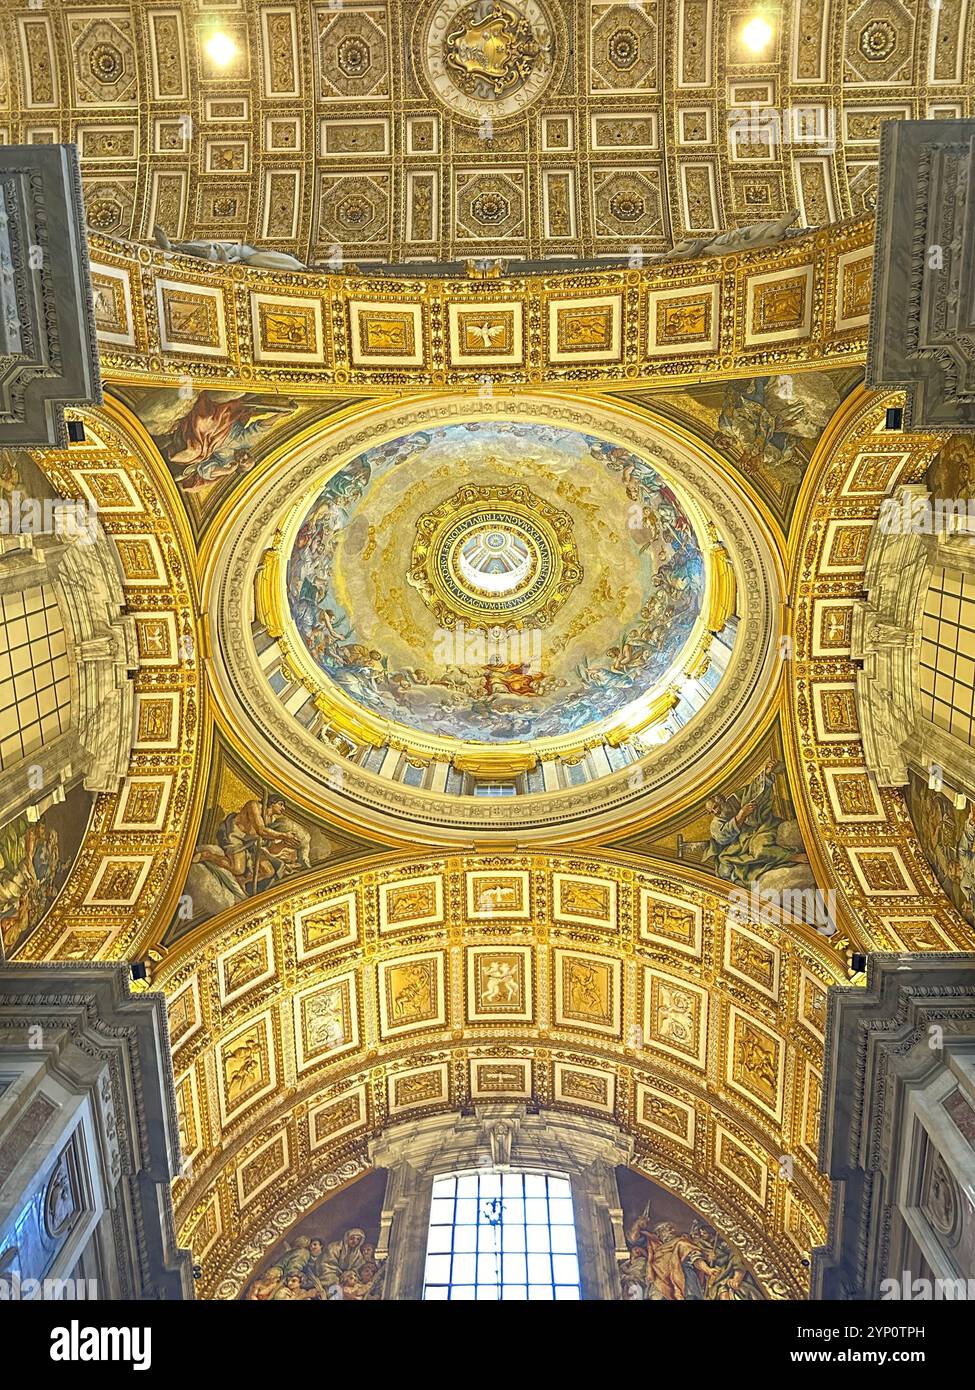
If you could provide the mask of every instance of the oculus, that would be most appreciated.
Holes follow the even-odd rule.
[[[525,487],[466,487],[418,521],[408,580],[421,594],[441,625],[452,629],[460,618],[472,627],[530,620],[535,627],[547,626],[583,577],[569,514],[542,501]]]

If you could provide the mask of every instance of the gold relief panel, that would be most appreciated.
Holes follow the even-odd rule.
[[[185,1236],[181,1236],[181,1243],[188,1243],[196,1262],[202,1261],[223,1234],[223,1227],[218,1192],[214,1191],[207,1201],[205,1208]]]
[[[179,747],[179,729],[180,691],[154,693],[136,692],[135,731],[134,751],[170,751]]]
[[[162,830],[166,822],[173,782],[173,774],[130,777],[125,779],[119,796],[112,828],[118,831],[143,831],[150,832]]]
[[[313,1152],[367,1126],[369,1114],[367,1085],[362,1083],[336,1097],[311,1106],[307,1117],[308,1125],[309,1151]]]
[[[302,147],[302,127],[301,118],[296,116],[279,116],[275,115],[266,117],[265,126],[265,149],[267,153],[291,153],[300,151]]]
[[[532,948],[488,945],[467,947],[467,1018],[469,1023],[512,1021],[529,1023],[533,1021]]]
[[[708,996],[706,989],[652,967],[644,969],[644,1034],[646,1045],[680,1059],[702,1070],[707,1066]]]
[[[82,490],[98,511],[110,515],[122,515],[141,514],[145,509],[131,481],[121,468],[76,468],[72,470]]]
[[[778,174],[761,174],[750,169],[748,174],[738,174],[731,179],[733,201],[736,212],[747,214],[754,217],[770,218],[783,211],[785,204],[782,177]]]
[[[678,110],[677,125],[679,143],[683,145],[710,145],[713,140],[713,114],[710,106],[688,106]]]
[[[170,1041],[173,1052],[190,1040],[202,1028],[203,1018],[198,977],[195,973],[167,1002],[167,1007]]]
[[[812,1248],[825,1242],[825,1230],[823,1223],[814,1219],[805,1204],[799,1198],[795,1197],[791,1188],[787,1187],[785,1195],[784,1220],[785,1233],[802,1257],[807,1258]]]
[[[167,351],[190,353],[205,356],[227,356],[226,322],[223,291],[217,287],[211,290],[158,278],[155,283],[161,347]]]
[[[412,170],[407,173],[407,194],[406,237],[408,242],[423,244],[436,242],[440,235],[440,175],[438,170]]]
[[[655,90],[658,83],[658,48],[660,29],[657,6],[652,0],[638,6],[591,0],[589,21],[590,33],[590,93],[643,92]]]
[[[449,1071],[447,1063],[442,1063],[388,1076],[388,1108],[390,1116],[412,1109],[447,1102],[449,1098]]]
[[[598,241],[648,242],[662,244],[665,239],[665,211],[660,167],[652,166],[590,169],[594,233]]]
[[[287,1129],[283,1129],[263,1143],[235,1169],[236,1189],[239,1206],[242,1210],[270,1185],[289,1171],[290,1155]]]
[[[639,888],[639,931],[640,939],[662,947],[675,949],[695,958],[701,957],[703,935],[703,910],[699,905],[683,901],[656,890]]]
[[[543,153],[564,153],[572,151],[575,147],[575,119],[571,113],[559,112],[559,114],[541,116],[541,148]]]
[[[781,1121],[784,1071],[784,1052],[780,1040],[758,1021],[731,1005],[729,1009],[729,1046],[725,1061],[727,1083],[740,1093],[757,1104],[777,1121]]]
[[[444,919],[444,896],[442,875],[434,874],[378,885],[379,929],[381,933],[436,925]]]
[[[263,216],[261,226],[261,235],[264,240],[293,240],[297,235],[300,211],[302,204],[302,175],[300,170],[270,170],[263,176]]]
[[[617,928],[617,884],[614,880],[557,872],[552,875],[553,897],[553,917],[559,921],[612,930]]]
[[[250,142],[246,139],[207,139],[204,143],[204,170],[208,173],[232,173],[245,174],[249,172],[250,164]]]
[[[300,991],[292,1001],[296,1047],[296,1062],[299,1073],[319,1062],[355,1048],[359,1046],[359,1022],[356,972],[351,970],[340,975]]]
[[[659,149],[658,116],[656,111],[612,113],[599,111],[590,116],[590,132],[591,148],[593,152],[605,152],[620,150],[648,152]]]
[[[221,1006],[226,1006],[274,976],[276,969],[272,930],[270,924],[251,934],[216,958],[217,987],[218,996]]]
[[[130,535],[113,535],[114,544],[122,567],[124,584],[128,587],[159,587],[167,584],[168,580],[161,550],[157,538],[153,535]]]
[[[372,303],[349,301],[351,332],[352,361],[355,366],[405,367],[422,365],[424,356],[422,310],[420,304]]]
[[[445,956],[441,950],[405,958],[380,962],[378,972],[380,1031],[384,1039],[412,1031],[446,1026],[444,977],[445,973]]]
[[[139,657],[142,666],[178,666],[180,659],[175,615],[171,611],[159,614],[136,614],[134,620]]]
[[[909,952],[957,950],[955,944],[934,917],[915,915],[899,917],[889,916],[881,918],[882,925],[901,949]]]
[[[748,347],[762,344],[801,339],[810,336],[812,324],[813,266],[809,265],[794,269],[749,276],[746,283],[746,320],[744,345]]]
[[[679,179],[680,215],[689,234],[696,235],[719,232],[720,223],[717,211],[718,203],[716,160],[694,161],[686,160],[679,165]]]
[[[354,944],[358,936],[358,917],[355,891],[349,891],[325,899],[295,913],[296,957],[299,963],[318,956],[323,952],[342,946]]]
[[[531,902],[528,872],[499,872],[487,871],[467,871],[466,876],[466,916],[473,921],[495,921],[503,919],[527,921],[531,916]]]
[[[528,236],[527,207],[527,170],[518,167],[499,169],[454,169],[455,238],[458,243],[503,243],[509,239]]]
[[[544,237],[555,241],[575,238],[577,233],[576,209],[577,205],[575,169],[543,171],[542,194]]]
[[[777,948],[743,926],[736,924],[729,919],[725,936],[724,951],[724,968],[726,972],[746,982],[773,1000],[778,999],[780,980],[781,954]]]
[[[868,324],[873,277],[873,247],[868,247],[840,254],[837,261],[837,287],[834,326],[839,331],[865,328]]]
[[[132,302],[132,294],[128,271],[92,263],[91,276],[94,320],[99,339],[104,343],[135,348],[136,341]]]
[[[822,1106],[822,1077],[820,1072],[809,1063],[805,1063],[802,1093],[800,1145],[814,1162],[818,1164],[818,1148],[820,1121]]]
[[[719,340],[719,285],[715,284],[699,288],[689,289],[651,290],[648,296],[648,354],[652,357],[675,352],[717,352]]]
[[[181,1157],[185,1168],[204,1148],[204,1135],[202,1126],[197,1075],[195,1066],[190,1068],[174,1080]]]
[[[260,13],[261,66],[264,89],[268,96],[298,98],[301,94],[299,44],[296,9],[289,6],[282,5],[271,8],[263,8]]]
[[[798,1014],[799,1021],[805,1025],[820,1043],[824,1042],[828,1000],[826,985],[803,968],[800,973],[800,980]]]
[[[50,954],[52,958],[68,960],[90,961],[98,958],[107,948],[119,931],[68,928],[54,944]]]
[[[910,459],[910,452],[891,452],[865,451],[857,454],[840,490],[840,496],[867,497],[889,494],[893,489]]]
[[[619,1037],[621,1030],[621,964],[619,960],[598,955],[555,948],[554,953],[554,1020],[557,1026],[587,1032],[594,1032]]]
[[[532,1094],[531,1062],[527,1059],[475,1059],[470,1062],[470,1087],[472,1100],[490,1100],[500,1098],[530,1099]]]
[[[612,1115],[615,1111],[615,1076],[613,1072],[600,1069],[555,1061],[554,1066],[554,1098],[557,1102],[579,1105]]]
[[[647,1083],[638,1080],[636,1084],[636,1121],[639,1126],[651,1130],[691,1151],[695,1148],[696,1114],[694,1107]]]
[[[915,896],[918,891],[912,879],[900,850],[895,847],[887,848],[848,848],[847,852],[857,879],[864,894],[869,897],[892,896]]]
[[[523,362],[522,305],[500,306],[496,305],[472,306],[450,303],[448,307],[450,354],[451,363],[455,366],[500,364],[517,365]]]
[[[351,246],[373,246],[388,240],[390,233],[390,175],[371,172],[367,175],[342,174],[322,177],[320,181],[320,222],[318,234],[320,244],[336,243],[347,249]]]
[[[151,868],[153,860],[152,855],[135,856],[107,856],[102,859],[83,901],[86,906],[132,907],[136,902]]]
[[[216,1064],[221,1125],[225,1126],[242,1112],[273,1091],[277,1083],[277,1073],[272,1015],[269,1011],[238,1028],[219,1043],[216,1052]]]
[[[365,5],[354,9],[326,4],[317,7],[319,95],[324,100],[352,101],[373,100],[389,95],[390,83],[389,14],[387,5]]]
[[[859,741],[860,735],[856,698],[856,686],[850,682],[820,681],[812,683],[813,706],[816,735],[820,742],[844,742]]]
[[[620,362],[622,355],[622,297],[614,294],[588,298],[550,299],[548,305],[549,342],[548,357],[553,364]]]
[[[427,115],[407,117],[406,126],[406,151],[408,155],[437,155],[440,151],[440,125],[439,118],[436,114]]]
[[[860,574],[864,566],[873,528],[872,520],[834,520],[829,522],[826,528],[820,572],[824,575],[850,576]]]
[[[317,299],[283,298],[275,295],[252,292],[251,297],[256,361],[305,362],[310,358],[324,361],[324,350],[321,301]]]
[[[768,1186],[768,1170],[764,1162],[749,1150],[720,1124],[715,1123],[715,1160],[717,1168],[727,1176],[755,1202],[761,1207],[765,1205]]]
[[[850,655],[851,650],[854,601],[850,599],[816,598],[813,604],[812,635],[812,657],[840,657]]]
[[[848,767],[825,767],[822,772],[833,815],[838,824],[864,824],[882,822],[887,818],[874,776],[865,766]]]
[[[365,119],[322,119],[320,129],[321,155],[327,158],[353,158],[358,160],[366,156],[381,156],[390,154],[390,121],[385,118],[369,118]]]

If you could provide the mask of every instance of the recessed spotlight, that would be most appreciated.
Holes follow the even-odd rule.
[[[216,32],[206,41],[205,50],[209,58],[216,66],[224,67],[230,64],[238,55],[238,49],[236,43],[226,34],[222,32]]]
[[[768,47],[773,35],[772,27],[762,16],[756,15],[747,21],[741,32],[741,37],[748,50],[758,54]]]

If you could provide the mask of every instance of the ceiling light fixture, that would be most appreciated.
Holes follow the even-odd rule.
[[[236,58],[238,51],[236,43],[226,34],[222,32],[216,32],[206,41],[205,50],[212,63],[220,67],[226,67]]]
[[[741,38],[748,49],[754,53],[760,53],[768,47],[773,35],[772,26],[760,15],[755,15],[746,22],[741,32]]]

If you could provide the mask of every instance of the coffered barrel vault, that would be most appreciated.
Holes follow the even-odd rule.
[[[769,12],[774,34],[767,51],[753,54],[740,35],[750,7],[738,0],[509,0],[486,25],[476,4],[460,0],[258,3],[212,6],[133,0],[117,7],[8,5],[1,18],[0,137],[10,143],[78,142],[89,224],[94,231],[146,240],[159,223],[171,237],[240,239],[293,252],[302,259],[435,260],[472,255],[600,255],[662,250],[680,239],[798,209],[805,225],[821,225],[871,209],[881,119],[930,116],[948,119],[972,115],[972,11],[959,0],[929,6],[918,0],[807,0]],[[237,46],[223,67],[206,48],[216,28]]]
[[[189,1166],[175,1189],[178,1223],[204,1273],[201,1289],[208,1296],[235,1297],[272,1244],[300,1213],[368,1167],[367,1142],[388,1124],[488,1101],[521,1101],[615,1122],[635,1139],[638,1166],[701,1209],[745,1255],[771,1297],[796,1297],[805,1288],[808,1251],[823,1237],[827,1190],[815,1169],[826,988],[846,976],[843,956],[805,927],[778,930],[737,920],[722,893],[622,858],[545,855],[403,857],[336,875],[215,923],[159,962],[152,982],[168,996],[183,1151]],[[781,1154],[792,1156],[792,1179],[782,1180]],[[510,988],[493,987],[500,970]]]

